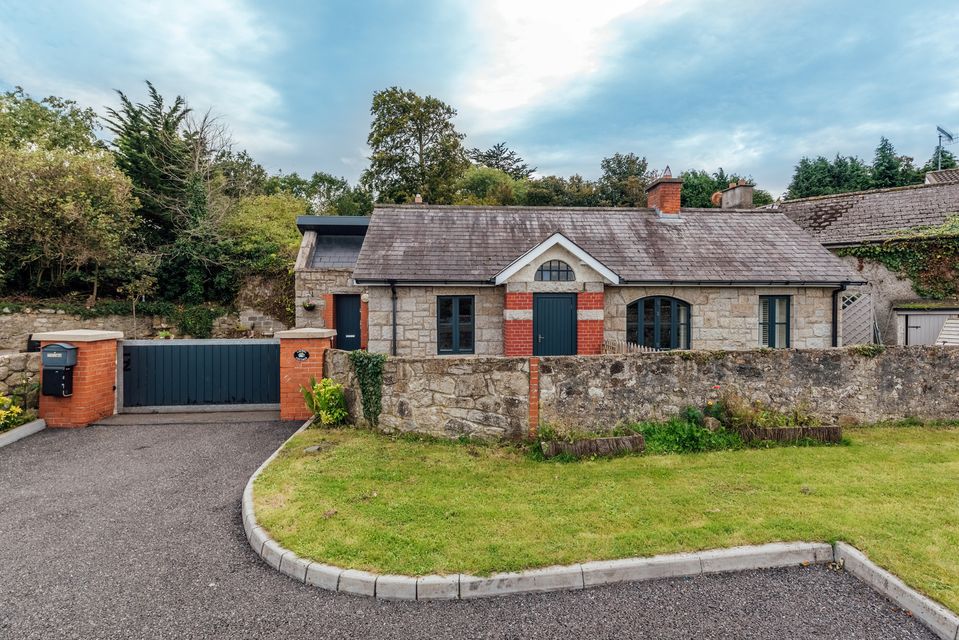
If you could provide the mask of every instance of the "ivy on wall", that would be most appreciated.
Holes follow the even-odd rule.
[[[881,243],[838,249],[837,254],[841,256],[853,256],[863,260],[870,260],[880,263],[888,269],[908,278],[912,283],[914,289],[920,297],[938,300],[959,296],[959,215],[953,215],[942,225],[934,227],[921,227],[903,231],[898,236]]]
[[[373,353],[363,350],[351,351],[349,356],[361,390],[361,398],[364,417],[373,427],[377,426],[382,407],[381,399],[382,389],[383,371],[386,355]]]

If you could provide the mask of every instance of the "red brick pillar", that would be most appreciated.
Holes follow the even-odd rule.
[[[323,366],[325,351],[332,347],[332,340],[336,334],[334,329],[303,328],[277,332],[275,336],[280,339],[280,419],[285,420],[306,420],[312,416],[307,409],[299,387],[309,385],[310,378],[314,377],[318,380],[323,377]]]
[[[598,354],[602,353],[602,347],[604,336],[604,291],[597,292],[580,292],[577,296],[577,353],[583,355]]]
[[[360,349],[368,349],[369,329],[369,323],[368,318],[369,310],[368,297],[365,293],[361,298],[360,309],[360,336],[361,334],[360,345]]]
[[[39,403],[39,416],[45,420],[48,427],[61,428],[74,428],[83,427],[114,414],[116,410],[117,358],[117,341],[123,337],[122,331],[76,330],[48,332],[34,334],[33,338],[40,341],[41,348],[52,343],[65,343],[77,347],[77,363],[73,370],[73,394],[68,397],[45,396],[41,393]],[[41,389],[42,385],[43,368],[41,364]]]
[[[533,308],[533,294],[526,292],[507,293],[505,294],[504,309],[504,355],[509,356],[530,356],[533,352],[533,322],[532,318]]]

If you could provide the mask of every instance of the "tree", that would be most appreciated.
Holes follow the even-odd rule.
[[[873,188],[884,188],[900,186],[902,182],[902,163],[891,142],[886,137],[882,137],[876,149],[871,174]]]
[[[681,195],[681,203],[682,207],[701,208],[709,208],[718,206],[712,203],[712,194],[727,189],[730,183],[736,183],[741,179],[745,180],[747,184],[754,185],[754,181],[750,178],[740,176],[736,174],[727,174],[720,167],[715,173],[711,174],[703,170],[688,170],[681,174],[683,181]],[[753,206],[762,206],[773,203],[772,195],[767,190],[753,188]]]
[[[413,92],[392,87],[374,94],[371,110],[372,120],[368,141],[371,150],[370,165],[364,174],[363,182],[373,190],[381,202],[410,202],[416,194],[421,194],[426,202],[441,204],[452,202],[456,183],[470,165],[461,142],[465,136],[456,131],[451,119],[457,114],[454,108],[431,96],[422,97]]]
[[[956,157],[953,153],[943,147],[937,145],[930,158],[920,170],[923,175],[927,172],[942,169],[951,169],[959,167]],[[941,154],[941,168],[940,165],[940,152]]]
[[[536,167],[531,168],[515,151],[508,148],[505,142],[500,142],[484,151],[477,148],[471,149],[468,153],[469,158],[476,164],[482,167],[501,170],[516,181],[528,178],[536,171]]]
[[[455,200],[455,204],[504,206],[522,204],[526,202],[527,181],[523,179],[515,179],[503,170],[484,166],[475,166],[468,169],[458,183]]]
[[[0,145],[0,235],[8,245],[0,258],[1,268],[16,290],[55,294],[76,283],[90,284],[95,300],[103,271],[123,262],[127,247],[133,239],[136,223],[133,213],[136,205],[130,180],[116,167],[109,153],[96,149],[79,152],[63,149],[16,148]]]
[[[263,194],[269,176],[264,168],[253,160],[246,151],[235,152],[228,150],[221,154],[221,157],[216,159],[216,164],[225,179],[224,194],[234,198],[241,198]]]
[[[351,186],[346,179],[324,172],[315,172],[308,181],[294,172],[289,174],[280,174],[271,177],[265,182],[264,190],[266,194],[286,193],[305,200],[308,204],[306,213],[322,215],[370,215],[373,207],[372,196],[369,191],[360,186]]]
[[[96,131],[99,127],[95,113],[91,108],[82,109],[73,101],[54,96],[37,101],[25,93],[21,87],[0,95],[0,145],[17,147],[30,144],[49,149],[68,149],[80,152],[103,146],[97,139]]]
[[[857,156],[841,156],[837,154],[834,160],[830,161],[820,155],[814,159],[803,157],[797,165],[787,192],[787,198],[792,199],[856,191],[867,189],[871,186],[870,168]]]
[[[602,204],[606,206],[624,206],[641,207],[646,205],[646,188],[656,176],[656,172],[649,170],[647,159],[632,153],[623,154],[616,153],[601,161],[602,174],[598,186]]]

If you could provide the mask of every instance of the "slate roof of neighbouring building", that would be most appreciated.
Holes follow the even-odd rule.
[[[959,168],[953,168],[927,172],[925,176],[925,184],[932,184],[959,183]]]
[[[780,203],[775,210],[780,211],[827,246],[845,246],[885,240],[900,235],[904,229],[942,225],[951,215],[959,215],[959,183],[942,183],[858,192],[793,200]]]
[[[421,205],[380,207],[375,210],[352,275],[359,282],[488,282],[523,254],[559,232],[617,274],[623,282],[694,283],[831,283],[862,280],[858,275],[778,211],[759,210],[684,209],[677,221],[664,219],[653,209],[596,208],[452,207]]]
[[[318,235],[313,252],[310,259],[309,268],[316,269],[343,268],[351,268],[355,265],[364,241],[364,236],[354,236],[340,235],[336,236]]]

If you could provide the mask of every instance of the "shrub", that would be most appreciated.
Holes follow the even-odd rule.
[[[33,412],[25,411],[13,401],[13,399],[0,393],[0,433],[22,425],[30,421],[35,417]]]
[[[646,444],[646,451],[654,453],[676,453],[708,451],[743,448],[744,442],[738,434],[721,429],[711,431],[702,425],[685,417],[677,417],[664,422],[646,422],[633,424],[626,427],[629,431],[643,434]]]
[[[311,377],[309,387],[300,386],[300,390],[303,395],[307,408],[314,416],[318,417],[322,426],[327,427],[336,427],[341,425],[348,417],[343,386],[330,379],[325,378],[318,382],[315,377]]]
[[[383,368],[387,357],[382,354],[371,353],[365,350],[356,350],[349,353],[350,360],[357,377],[361,392],[361,398],[364,417],[369,421],[370,425],[375,427],[378,423],[378,419],[382,409],[381,395],[382,391]]]

